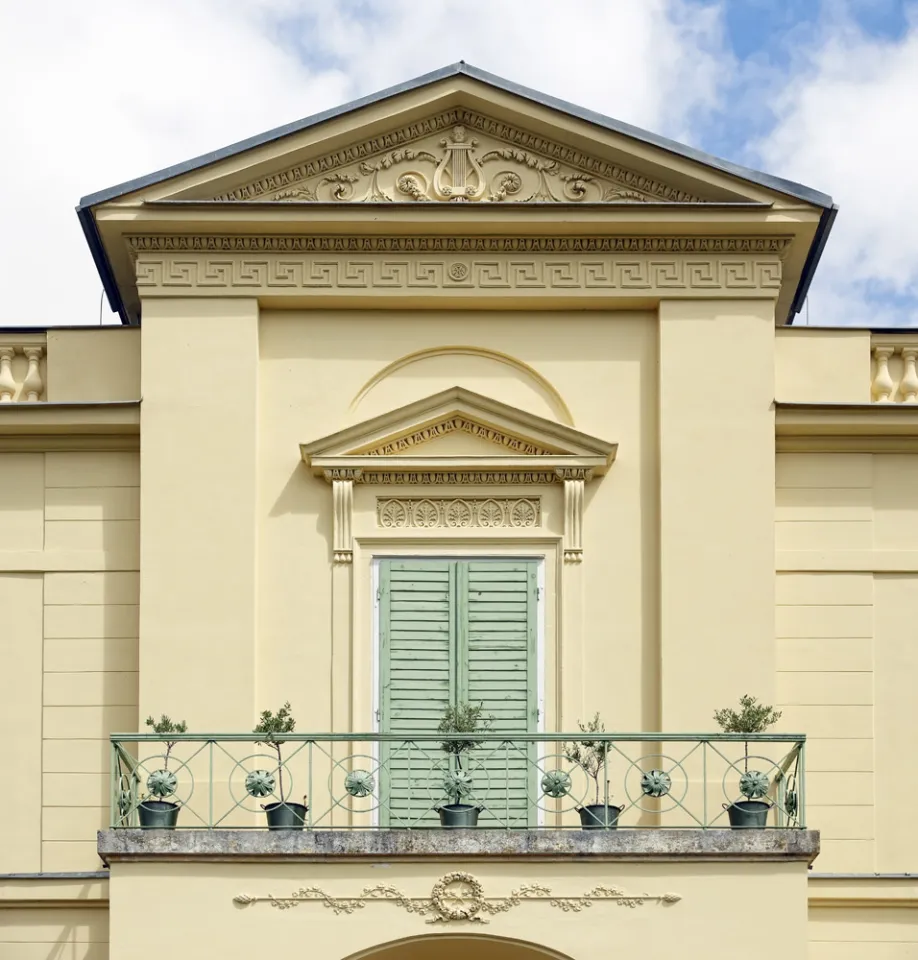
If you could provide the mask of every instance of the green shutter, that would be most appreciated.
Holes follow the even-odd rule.
[[[488,807],[481,819],[524,827],[531,818],[527,800],[534,778],[533,752],[529,746],[513,741],[513,734],[524,734],[537,730],[536,658],[538,585],[536,561],[478,561],[460,562],[457,579],[460,698],[483,704],[484,712],[494,718],[493,731],[508,734],[507,744],[484,744],[472,754],[473,766],[479,767],[474,780]]]
[[[536,561],[471,561],[393,560],[380,563],[380,630],[381,730],[410,737],[414,733],[435,731],[447,704],[463,701],[482,702],[486,714],[494,717],[493,731],[509,735],[537,730],[536,653],[538,587]],[[445,758],[435,742],[410,748],[395,744],[381,747],[382,774],[380,780],[386,802],[381,810],[380,824],[393,826],[437,822],[436,813],[423,814],[439,796],[439,777],[430,775],[432,765],[445,766]],[[471,754],[475,788],[489,808],[481,821],[525,825],[531,818],[526,799],[534,781],[531,747],[485,743]]]
[[[448,704],[455,700],[456,689],[454,601],[456,569],[450,561],[406,560],[386,561],[380,564],[381,728],[384,732],[405,735],[435,731]],[[430,757],[439,760],[441,755],[435,742],[415,746],[395,744],[381,748],[383,798],[389,801],[381,810],[381,825],[406,826],[416,822],[436,798],[429,783]],[[436,813],[429,813],[422,821],[437,821]]]

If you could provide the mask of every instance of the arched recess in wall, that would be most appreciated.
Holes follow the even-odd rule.
[[[437,934],[420,936],[391,941],[351,955],[345,960],[439,960],[467,960],[472,955],[478,960],[572,960],[569,956],[535,943],[502,937],[470,934]]]
[[[388,364],[372,376],[356,394],[350,406],[351,417],[362,420],[434,394],[448,387],[457,385],[570,426],[575,425],[571,413],[559,391],[541,374],[532,367],[512,355],[482,347],[457,345],[430,348],[410,353]]]

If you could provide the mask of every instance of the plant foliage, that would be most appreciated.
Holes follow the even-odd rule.
[[[775,710],[773,706],[760,703],[756,697],[745,694],[739,698],[740,711],[725,707],[715,711],[713,718],[725,733],[755,734],[764,732],[781,718],[783,712]],[[748,773],[749,763],[749,746],[748,741],[744,745],[744,771]]]
[[[569,761],[578,765],[595,783],[595,803],[600,804],[600,778],[606,770],[606,759],[611,749],[610,741],[596,737],[586,737],[580,740],[563,744],[562,748],[564,755]],[[605,734],[605,727],[598,711],[588,723],[578,722],[581,732],[585,734]],[[606,780],[606,797],[610,799],[612,795],[608,790],[608,780]]]
[[[728,707],[714,711],[713,718],[725,733],[741,733],[752,734],[764,732],[781,718],[783,712],[775,710],[771,705],[759,703],[757,698],[747,694],[740,697],[739,701],[740,711]]]
[[[437,728],[437,732],[444,735],[455,734],[468,735],[461,739],[444,739],[441,743],[441,749],[450,756],[455,758],[456,770],[448,772],[443,781],[444,790],[452,803],[457,804],[472,792],[472,780],[470,774],[462,766],[462,754],[472,750],[479,746],[483,741],[474,739],[475,734],[487,732],[490,728],[493,718],[484,714],[483,703],[474,704],[462,702],[447,707]]]
[[[278,735],[294,732],[296,721],[292,714],[290,702],[286,701],[275,714],[268,710],[263,711],[257,724],[253,730],[253,733],[265,735],[265,739],[257,742],[272,747],[282,745],[286,741],[278,739]]]
[[[168,769],[168,764],[171,752],[177,741],[167,739],[165,735],[172,734],[181,734],[187,732],[187,725],[185,721],[172,721],[170,717],[163,714],[158,722],[151,714],[145,721],[146,726],[151,728],[156,735],[163,736],[166,748],[164,756],[165,764],[165,768]]]
[[[484,716],[483,704],[460,703],[447,707],[437,728],[437,732],[443,734],[458,734],[471,735],[488,732],[493,719],[489,716]],[[478,747],[483,741],[469,737],[461,739],[445,739],[441,744],[441,750],[458,758],[463,753]]]
[[[296,722],[291,710],[291,705],[288,700],[274,713],[269,710],[263,711],[252,733],[265,735],[263,739],[256,742],[273,750],[277,755],[278,790],[280,803],[284,803],[286,798],[283,773],[284,769],[281,747],[286,741],[278,738],[285,734],[294,732]],[[306,800],[304,796],[304,806]]]

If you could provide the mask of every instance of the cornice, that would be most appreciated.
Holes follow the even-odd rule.
[[[789,237],[728,237],[708,235],[669,235],[602,237],[569,237],[489,236],[467,237],[419,236],[352,236],[176,234],[126,235],[125,240],[132,255],[166,252],[195,253],[361,253],[365,254],[458,253],[521,254],[591,253],[705,255],[767,255],[782,258],[794,240]]]
[[[0,404],[0,436],[29,435],[34,436],[80,434],[84,435],[125,434],[138,434],[140,427],[140,400],[117,402],[87,403],[12,403]]]
[[[918,404],[815,404],[775,403],[776,451],[784,452],[918,453]]]
[[[675,202],[703,202],[703,198],[621,165],[604,160],[552,139],[533,133],[515,125],[489,118],[476,111],[457,107],[377,136],[368,138],[333,152],[289,166],[285,170],[256,179],[213,198],[224,201],[244,201],[293,194],[293,199],[314,200],[311,188],[303,189],[307,181],[320,176],[347,185],[340,177],[329,176],[347,165],[360,164],[370,167],[369,160],[382,159],[394,152],[405,153],[405,147],[426,137],[460,126],[472,132],[490,136],[525,153],[531,152],[557,164],[562,162],[589,177],[601,177],[610,181],[622,191],[634,192],[636,199],[643,199],[644,195],[661,200]]]
[[[107,403],[0,403],[0,452],[41,452],[95,450],[118,451],[139,449],[140,419],[139,400]]]
[[[571,455],[533,455],[473,457],[431,457],[400,455],[384,456],[366,454],[353,456],[308,457],[308,464],[314,474],[323,477],[328,481],[351,480],[358,483],[417,483],[421,482],[472,483],[553,483],[573,479],[587,480],[606,471],[614,457]],[[448,476],[451,480],[409,480],[411,475],[427,477]],[[382,479],[396,476],[402,480]]]

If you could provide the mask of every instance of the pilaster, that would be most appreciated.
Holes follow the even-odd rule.
[[[709,729],[714,710],[748,692],[771,702],[775,682],[774,669],[774,300],[723,302],[663,301],[659,307],[660,561],[662,729],[687,730]]]
[[[140,653],[140,717],[163,712],[187,721],[192,729],[250,730],[255,713],[257,525],[258,305],[256,300],[214,300],[171,299],[145,303],[142,333],[142,379]]]

